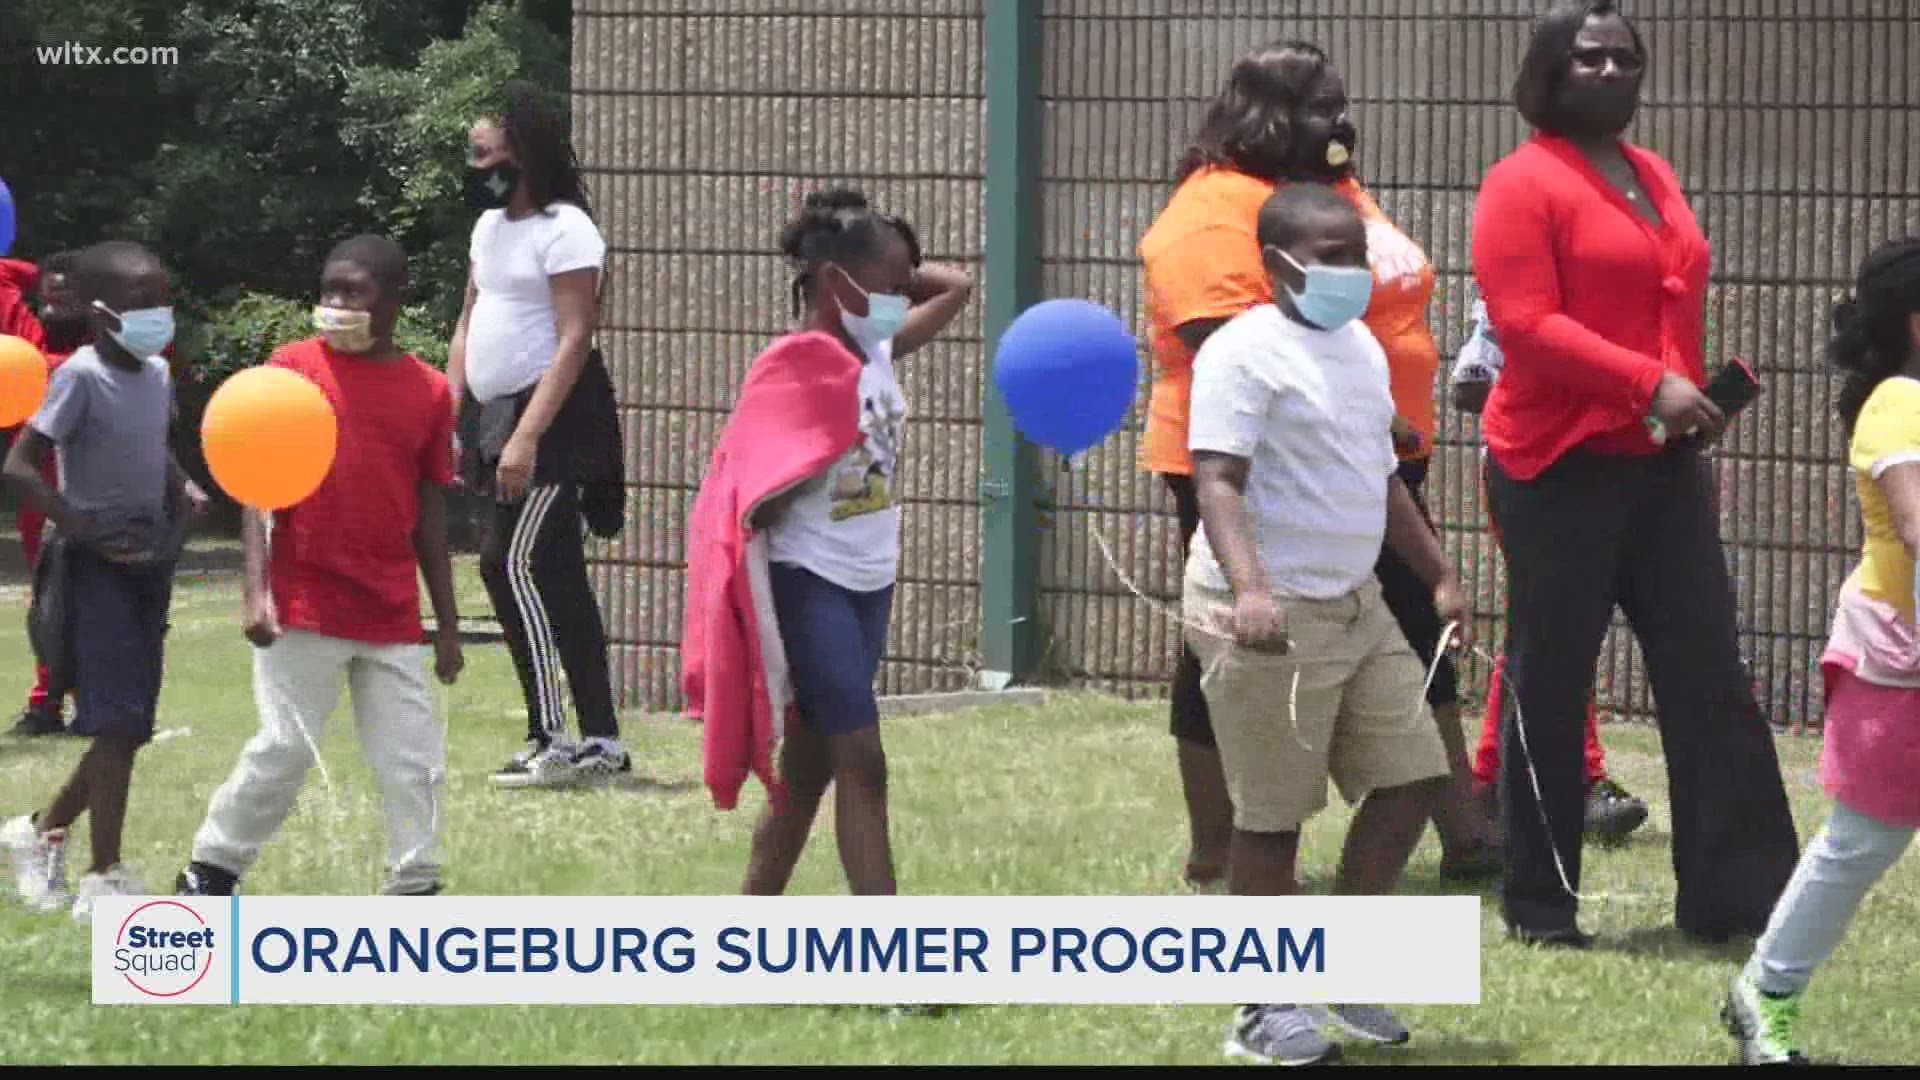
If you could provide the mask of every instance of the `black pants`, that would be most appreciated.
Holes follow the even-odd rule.
[[[582,737],[614,738],[618,732],[610,680],[605,629],[586,567],[581,516],[576,485],[568,483],[539,483],[518,503],[498,503],[482,558],[482,574],[518,673],[528,708],[528,738],[544,743],[565,736],[565,713],[561,674],[572,691]]]
[[[1738,650],[1733,593],[1721,547],[1711,479],[1698,451],[1683,446],[1646,459],[1573,452],[1530,481],[1517,481],[1489,460],[1487,491],[1509,570],[1510,598],[1502,739],[1501,803],[1507,839],[1503,907],[1508,924],[1542,932],[1572,926],[1578,906],[1556,869],[1556,849],[1572,889],[1579,890],[1586,790],[1583,751],[1586,697],[1614,608],[1621,607],[1640,645],[1652,687],[1669,778],[1679,929],[1708,936],[1760,932],[1796,865],[1797,839],[1770,728],[1762,717]],[[1529,766],[1542,798],[1536,801]]]
[[[1182,647],[1172,686],[1170,713],[1170,732],[1174,737],[1212,749],[1216,744],[1208,707],[1201,685],[1202,667],[1181,633]],[[1190,475],[1160,474],[1174,500],[1182,539],[1183,560],[1189,549],[1200,522],[1196,483]]]
[[[1383,543],[1375,571],[1382,589],[1383,599],[1405,637],[1424,667],[1433,667],[1443,625],[1435,606],[1432,587],[1422,582],[1410,565]],[[1458,701],[1456,668],[1451,654],[1440,658],[1427,694],[1428,705],[1438,708],[1455,705]],[[1400,462],[1398,473],[1428,525],[1433,526],[1422,496],[1430,462],[1423,460]]]

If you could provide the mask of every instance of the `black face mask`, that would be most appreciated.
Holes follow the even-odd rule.
[[[1302,146],[1293,163],[1292,172],[1295,179],[1332,182],[1347,178],[1354,170],[1354,152],[1357,145],[1357,133],[1352,123],[1343,119],[1333,124],[1326,138]]]
[[[520,177],[520,169],[508,163],[485,169],[470,167],[464,196],[465,204],[468,208],[481,211],[506,208]]]
[[[1558,92],[1556,104],[1565,134],[1581,136],[1617,136],[1630,125],[1637,111],[1639,92],[1637,82],[1605,84],[1563,85]]]

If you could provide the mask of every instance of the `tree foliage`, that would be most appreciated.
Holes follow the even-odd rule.
[[[385,233],[404,243],[414,261],[415,295],[407,335],[440,342],[424,352],[439,360],[464,290],[466,242],[474,215],[461,205],[466,132],[508,78],[519,77],[565,91],[570,9],[554,0],[5,0],[1,2],[0,169],[20,204],[19,254],[31,258],[109,238],[139,239],[160,254],[173,273],[189,369],[209,380],[264,358],[275,334],[302,335],[325,251],[360,231]],[[98,46],[173,46],[180,62],[171,66],[46,66],[37,62],[32,47],[69,41]]]

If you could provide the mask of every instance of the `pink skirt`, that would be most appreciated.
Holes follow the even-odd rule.
[[[1887,686],[1862,680],[1845,662],[1830,656],[1823,665],[1826,699],[1821,778],[1828,795],[1853,810],[1888,825],[1920,828],[1920,688]]]

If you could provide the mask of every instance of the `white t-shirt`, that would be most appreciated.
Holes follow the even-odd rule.
[[[1189,435],[1189,448],[1250,459],[1246,499],[1259,554],[1277,596],[1330,600],[1350,593],[1371,578],[1385,535],[1388,482],[1398,465],[1391,434],[1395,412],[1385,354],[1372,333],[1357,319],[1333,333],[1309,328],[1269,304],[1249,309],[1210,335],[1196,357]],[[1192,543],[1190,568],[1210,589],[1231,589],[1202,526]]]
[[[873,593],[896,583],[900,553],[901,516],[895,491],[897,469],[904,436],[907,405],[893,369],[891,343],[880,346],[864,365],[859,379],[861,441],[822,476],[808,482],[769,532],[770,562],[799,566],[849,591]]]
[[[513,395],[535,384],[550,365],[560,341],[550,278],[559,273],[603,266],[607,245],[587,213],[571,204],[555,202],[542,213],[510,221],[503,209],[483,212],[473,230],[470,252],[477,293],[468,329],[465,373],[469,390],[481,403]]]

